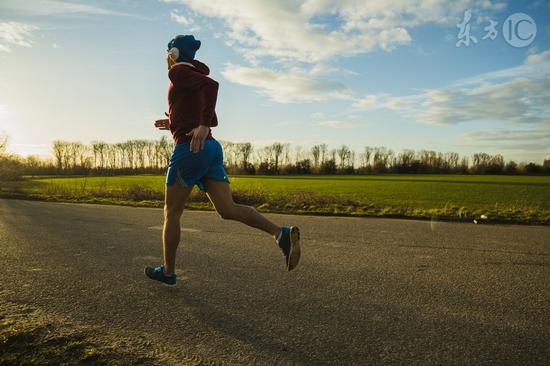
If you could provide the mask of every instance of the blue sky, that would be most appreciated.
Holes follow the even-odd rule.
[[[217,110],[220,125],[212,130],[215,138],[239,142],[248,141],[259,147],[278,141],[307,149],[321,142],[333,148],[346,144],[360,154],[365,146],[386,146],[398,152],[403,149],[426,149],[470,155],[476,152],[502,153],[506,159],[541,162],[550,155],[550,3],[546,1],[459,1],[423,0],[395,1],[390,9],[385,1],[336,0],[282,1],[260,0],[71,1],[51,0],[3,0],[0,4],[0,129],[10,136],[10,150],[20,154],[51,155],[51,141],[61,139],[88,143],[93,140],[116,142],[135,138],[156,139],[167,133],[153,129],[153,121],[167,110],[166,44],[175,34],[194,34],[203,44],[195,57],[211,66],[211,76],[220,82]],[[478,42],[457,47],[459,28],[467,9],[471,12],[470,33]],[[536,27],[511,17],[516,33],[502,32],[507,17],[520,12],[531,16]],[[491,20],[496,22],[497,37],[482,39]],[[533,36],[527,45],[516,47],[510,44],[518,41],[514,34],[526,39]]]

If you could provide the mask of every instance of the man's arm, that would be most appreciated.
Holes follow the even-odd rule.
[[[198,124],[210,127],[212,126],[212,122],[215,117],[215,108],[217,100],[217,96],[219,87],[219,83],[213,79],[207,78],[209,81],[205,82],[201,89],[201,93],[202,109],[201,118]]]
[[[207,79],[199,90],[200,94],[200,101],[201,105],[199,126],[195,128],[185,135],[192,137],[190,144],[190,151],[197,152],[203,149],[205,140],[210,130],[210,126],[217,125],[217,121],[215,113],[215,107],[217,99],[217,93],[219,85],[215,80],[208,78],[204,78]]]

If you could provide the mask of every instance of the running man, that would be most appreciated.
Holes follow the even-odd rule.
[[[179,35],[169,42],[167,51],[168,75],[170,82],[168,94],[169,113],[165,113],[168,118],[155,121],[155,127],[161,130],[170,130],[176,144],[170,160],[166,178],[163,234],[162,232],[164,265],[156,267],[145,267],[145,274],[151,279],[160,281],[168,285],[176,285],[175,261],[177,249],[180,239],[180,220],[187,200],[195,184],[206,194],[220,216],[224,219],[235,220],[264,231],[273,237],[284,255],[286,268],[289,272],[297,266],[300,258],[300,234],[297,226],[278,226],[259,213],[254,207],[238,204],[233,201],[228,177],[223,165],[223,152],[221,144],[212,136],[211,129],[218,124],[215,108],[219,83],[209,77],[209,67],[193,57],[202,43],[191,35]]]

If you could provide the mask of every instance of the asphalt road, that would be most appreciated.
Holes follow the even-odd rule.
[[[160,263],[162,210],[156,209],[0,200],[0,236],[1,294],[7,300],[26,304],[88,324],[98,325],[104,334],[129,336],[170,355],[172,359],[234,364],[292,364],[315,365],[331,364],[458,365],[550,365],[550,227],[459,224],[390,219],[266,215],[279,224],[292,224],[301,227],[303,256],[300,266],[293,272],[285,272],[281,254],[270,236],[234,221],[224,221],[213,212],[185,211],[183,219],[182,244],[179,250],[177,288],[168,288],[145,278],[142,267]]]

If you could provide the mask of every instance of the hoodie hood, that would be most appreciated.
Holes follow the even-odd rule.
[[[205,64],[197,60],[192,60],[188,62],[192,64],[195,66],[195,70],[205,75],[209,75],[209,67]]]

